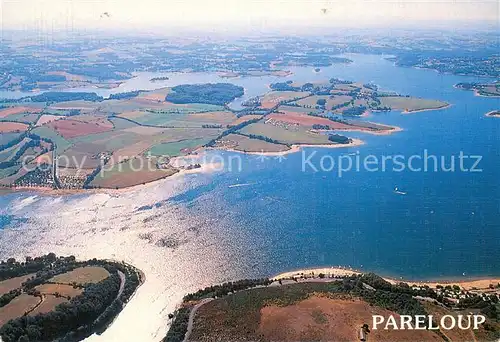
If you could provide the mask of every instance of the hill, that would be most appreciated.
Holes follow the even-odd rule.
[[[294,341],[302,340],[315,341],[333,340],[338,341],[355,341],[360,339],[360,335],[368,335],[370,341],[461,341],[468,340],[493,341],[500,337],[500,317],[497,310],[498,297],[495,293],[489,296],[470,296],[481,300],[467,299],[459,306],[427,286],[411,286],[405,283],[393,284],[374,274],[357,274],[330,279],[323,273],[314,278],[296,278],[273,281],[264,279],[260,280],[231,283],[209,288],[186,296],[182,305],[173,316],[174,320],[168,334],[164,340],[168,342],[188,340],[193,341]],[[374,330],[373,315],[380,315],[386,322],[392,316],[398,321],[402,315],[424,315],[426,329],[418,330],[384,329],[384,324]],[[471,312],[485,316],[486,321],[475,329],[460,330],[457,324],[453,329],[447,330],[440,325],[440,319],[447,314],[459,321],[459,315],[466,315]]]

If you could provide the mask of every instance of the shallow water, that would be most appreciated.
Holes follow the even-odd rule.
[[[129,340],[156,341],[165,333],[167,317],[184,294],[210,284],[247,277],[267,276],[297,268],[330,265],[343,265],[409,279],[462,278],[500,275],[500,183],[500,120],[483,116],[487,111],[500,108],[499,99],[481,97],[453,88],[453,84],[476,78],[437,74],[433,71],[399,68],[377,56],[353,55],[354,63],[323,68],[318,75],[305,68],[289,79],[316,80],[335,77],[375,83],[386,90],[447,101],[453,106],[446,109],[405,115],[395,112],[374,114],[369,120],[400,126],[404,131],[386,137],[350,132],[349,136],[358,137],[366,141],[365,146],[342,149],[319,149],[313,159],[317,164],[324,155],[335,157],[359,152],[360,156],[402,155],[407,157],[428,150],[431,155],[450,157],[462,151],[470,155],[481,155],[480,172],[370,172],[366,170],[344,173],[340,178],[336,169],[330,172],[302,171],[302,153],[287,155],[286,159],[262,158],[226,152],[219,153],[226,162],[231,157],[242,157],[242,169],[238,170],[227,163],[225,171],[174,177],[125,192],[58,197],[29,194],[16,194],[0,197],[0,215],[13,215],[23,223],[7,225],[0,233],[0,258],[16,257],[53,251],[60,254],[73,254],[80,258],[112,258],[129,261],[144,270],[148,279],[109,330],[101,337],[90,338],[101,341]],[[267,87],[260,77],[225,81],[256,83],[245,88]],[[161,247],[162,239],[176,248]],[[205,78],[195,78],[189,82],[206,82]],[[395,186],[407,194],[394,193]]]

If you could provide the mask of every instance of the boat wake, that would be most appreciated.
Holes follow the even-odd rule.
[[[241,183],[239,184],[229,185],[228,188],[233,188],[244,187],[254,185],[258,183]]]

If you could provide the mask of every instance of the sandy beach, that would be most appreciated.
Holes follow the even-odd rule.
[[[435,289],[437,285],[457,285],[466,290],[470,290],[477,289],[481,290],[488,289],[490,285],[495,286],[500,283],[500,277],[487,278],[483,279],[446,280],[446,279],[435,281],[415,281],[403,279],[397,279],[384,277],[385,280],[393,284],[404,282],[411,285],[424,286],[428,286]],[[336,267],[328,267],[308,269],[304,269],[282,273],[270,278],[273,279],[285,279],[287,278],[305,276],[310,277],[317,276],[321,273],[327,276],[333,276],[338,277],[362,274],[363,272],[349,268],[343,268],[338,266]]]
[[[490,285],[495,286],[500,283],[500,277],[498,278],[492,278],[464,280],[458,280],[426,281],[397,280],[389,278],[383,278],[394,284],[400,282],[405,282],[412,285],[423,286],[428,286],[434,288],[438,285],[446,286],[447,285],[457,285],[466,290],[471,290],[476,289],[481,290],[488,289]]]
[[[317,276],[321,273],[327,276],[334,276],[339,277],[344,276],[357,275],[363,273],[349,268],[343,268],[338,266],[336,267],[325,267],[321,268],[305,269],[287,272],[282,273],[275,276],[271,277],[271,279],[276,279],[276,280],[289,278],[293,277],[308,276],[308,277]]]

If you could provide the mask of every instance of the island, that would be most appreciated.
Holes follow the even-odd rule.
[[[463,82],[455,84],[455,88],[471,91],[474,91],[475,96],[496,97],[500,97],[500,82],[486,83],[471,83]]]
[[[412,112],[445,108],[448,104],[442,101],[424,99],[382,91],[375,85],[333,78],[322,82],[298,82],[291,80],[270,84],[270,91],[245,101],[243,109],[233,110],[228,104],[244,94],[243,87],[228,83],[186,84],[152,90],[138,90],[113,94],[105,98],[93,92],[49,92],[28,96],[15,100],[3,100],[0,105],[0,188],[13,190],[48,189],[71,191],[94,189],[119,189],[142,185],[174,175],[188,172],[204,172],[210,169],[210,165],[202,165],[203,150],[216,149],[244,153],[275,155],[299,152],[303,147],[338,148],[363,145],[362,140],[349,138],[349,132],[360,132],[378,135],[391,134],[402,130],[398,127],[385,125],[363,119],[374,112],[394,110],[404,112]],[[192,156],[185,162],[177,164],[177,158]]]
[[[79,341],[93,334],[104,332],[127,303],[144,280],[142,273],[133,266],[118,261],[92,259],[78,262],[74,256],[63,257],[51,253],[38,257],[27,257],[22,262],[11,258],[0,263],[0,338],[6,342],[29,341],[50,341],[54,340]]]
[[[264,341],[319,340],[359,341],[362,337],[369,340],[426,341],[462,341],[472,338],[483,341],[492,341],[500,338],[500,311],[498,307],[500,295],[500,279],[460,283],[418,283],[385,279],[375,274],[337,268],[290,272],[267,279],[242,280],[209,287],[185,296],[181,306],[170,316],[172,323],[163,342],[228,340],[235,341]],[[421,315],[425,317],[423,324],[426,328],[422,330],[409,330],[383,329],[384,325],[374,329],[372,315],[382,316],[386,323],[391,316],[408,315],[412,316]],[[455,319],[470,312],[483,315],[485,319],[475,331],[472,324],[462,331],[457,324],[450,330],[440,327],[441,320]]]

